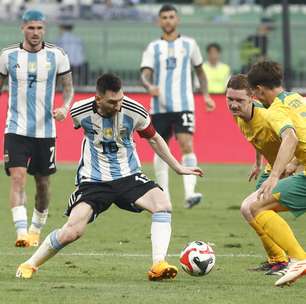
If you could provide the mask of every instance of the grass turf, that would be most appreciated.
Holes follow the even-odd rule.
[[[32,280],[17,280],[14,275],[17,265],[27,259],[35,249],[22,249],[14,247],[15,233],[8,204],[9,180],[2,174],[0,178],[1,200],[2,211],[0,217],[0,303],[71,303],[75,304],[108,303],[181,303],[189,301],[193,303],[236,304],[268,303],[272,304],[305,303],[305,290],[306,280],[302,279],[290,288],[277,288],[273,286],[277,277],[266,276],[262,273],[248,272],[248,268],[264,260],[264,253],[260,243],[255,234],[244,222],[239,213],[239,205],[243,198],[254,189],[254,185],[247,182],[249,166],[235,165],[204,165],[205,177],[199,180],[198,188],[204,195],[203,203],[190,210],[183,209],[183,186],[181,177],[171,173],[170,177],[173,206],[173,229],[168,261],[179,266],[178,255],[188,241],[201,240],[212,242],[217,256],[216,266],[208,276],[197,278],[189,276],[181,270],[175,280],[163,282],[148,282],[146,272],[151,265],[150,230],[150,217],[149,213],[133,214],[112,207],[89,226],[84,237],[66,248],[42,267]],[[75,166],[62,165],[52,179],[52,201],[50,207],[50,216],[43,232],[43,236],[64,224],[66,220],[63,214],[69,195],[73,190]],[[295,220],[291,214],[283,214],[286,218],[304,247],[306,235],[304,217]],[[33,178],[29,178],[27,187],[28,199],[28,217],[31,218],[34,196]],[[153,177],[152,166],[143,166],[148,176]]]

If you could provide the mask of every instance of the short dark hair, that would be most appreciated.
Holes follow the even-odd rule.
[[[96,88],[97,92],[102,94],[104,95],[106,91],[118,92],[122,87],[122,83],[120,78],[114,74],[110,73],[105,73],[97,79]]]
[[[251,87],[251,88],[255,88],[259,85],[261,85],[271,89],[278,87],[280,87],[282,83],[283,73],[282,68],[280,64],[276,62],[268,60],[263,60],[254,64],[251,68],[247,75],[248,81]]]
[[[177,13],[177,10],[175,6],[171,4],[165,4],[160,8],[159,13],[159,17],[163,12],[174,11]]]
[[[233,75],[229,80],[227,85],[227,89],[230,88],[236,90],[246,90],[248,95],[251,96],[252,94],[251,88],[248,81],[247,76],[244,74],[236,74],[238,75]]]
[[[221,53],[222,52],[222,48],[221,48],[220,44],[216,43],[211,43],[207,45],[206,50],[207,54],[210,50],[210,49],[214,48],[219,52]]]

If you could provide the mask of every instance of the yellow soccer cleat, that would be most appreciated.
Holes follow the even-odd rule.
[[[29,247],[28,235],[27,234],[25,235],[18,235],[15,244],[16,247]]]
[[[151,281],[159,281],[165,279],[173,279],[176,277],[178,270],[176,266],[170,265],[165,261],[161,261],[161,262],[154,264],[148,272],[148,279]]]
[[[39,245],[40,239],[40,235],[39,233],[29,232],[28,235],[28,240],[29,246],[34,247],[38,247]]]
[[[23,263],[24,264],[20,264],[17,270],[16,274],[16,278],[19,278],[28,279],[32,278],[33,273],[37,271],[37,268],[29,264]]]

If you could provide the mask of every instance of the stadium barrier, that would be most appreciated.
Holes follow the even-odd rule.
[[[200,163],[252,163],[255,159],[255,153],[252,147],[247,142],[241,134],[226,106],[225,96],[217,95],[213,96],[217,105],[216,111],[210,113],[205,111],[204,103],[201,96],[195,95],[196,113],[196,130],[194,140],[194,147]],[[58,162],[77,162],[80,157],[81,142],[83,135],[82,129],[74,130],[70,116],[63,122],[57,122],[57,146],[56,157]],[[153,157],[153,153],[148,143],[136,134],[135,139],[137,148],[141,161],[146,162],[152,162]],[[0,132],[3,134],[7,109],[7,92],[0,96]],[[138,93],[129,93],[128,96],[140,102],[149,110],[150,97],[146,94]],[[180,160],[180,152],[176,143],[173,139],[170,144],[171,149],[176,157]],[[78,93],[74,95],[76,101],[93,96],[93,94],[87,93]],[[55,106],[60,106],[62,101],[60,94],[56,94],[55,102]],[[3,136],[0,139],[1,155],[0,160],[3,161]]]

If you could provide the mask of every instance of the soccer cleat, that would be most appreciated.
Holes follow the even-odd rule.
[[[271,267],[267,272],[266,270],[265,275],[275,275],[282,276],[286,274],[288,269],[288,262],[277,262],[272,264],[271,263]]]
[[[38,247],[40,239],[40,235],[39,233],[29,232],[28,235],[28,240],[29,246],[34,247]]]
[[[201,202],[203,195],[200,193],[194,193],[192,196],[187,199],[186,200],[185,208],[189,209],[197,205]]]
[[[302,276],[306,275],[306,260],[301,260],[301,261],[290,264],[286,274],[275,282],[275,286],[282,287],[286,285],[289,286]]]
[[[15,244],[16,247],[29,247],[28,235],[18,235]]]
[[[37,271],[37,268],[29,264],[23,263],[24,264],[20,264],[17,270],[16,274],[16,278],[19,278],[28,279],[32,278],[33,273]]]
[[[266,262],[263,262],[259,265],[255,267],[247,269],[250,271],[266,271],[270,270],[273,265],[274,264],[267,262],[269,261],[264,261]]]
[[[170,265],[165,261],[161,261],[160,263],[154,264],[148,272],[148,279],[151,281],[159,281],[165,279],[172,279],[176,277],[178,270],[176,266]]]

